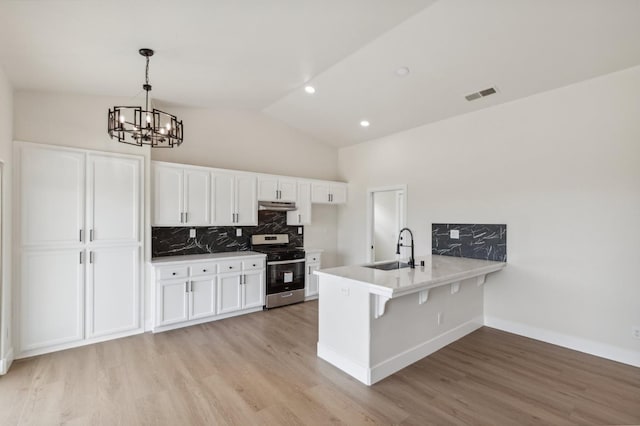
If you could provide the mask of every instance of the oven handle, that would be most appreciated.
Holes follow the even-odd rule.
[[[280,261],[271,261],[267,262],[267,265],[277,265],[294,263],[298,263],[305,262],[305,259],[303,258],[301,259],[288,260]]]

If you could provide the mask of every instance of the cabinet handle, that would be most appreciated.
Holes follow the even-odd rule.
[[[191,282],[189,282],[189,292],[193,292],[193,283]]]
[[[298,222],[301,223],[301,214],[298,214]]]
[[[229,269],[233,269],[233,266],[229,266]]]
[[[188,293],[188,287],[189,283],[187,282],[185,282],[185,293]]]
[[[311,268],[309,265],[308,270],[308,275],[311,275]]]
[[[183,223],[183,212],[180,212],[180,223]]]
[[[80,251],[79,254],[79,264],[82,264],[83,262],[83,258],[82,251]]]
[[[332,201],[331,200],[331,194],[328,194],[328,202]]]
[[[184,213],[185,217],[185,223],[188,223],[188,212],[186,212]]]
[[[79,231],[79,241],[82,242],[83,240],[83,231],[81,228]]]
[[[256,267],[256,264],[251,265],[254,267]]]
[[[94,232],[93,229],[90,229],[89,234],[89,241],[93,241],[94,236]]]
[[[89,254],[90,255],[89,258],[89,263],[93,263],[93,251],[90,251]]]
[[[172,272],[172,274],[174,277],[177,273],[176,272]]]
[[[206,273],[207,271],[207,269],[204,269],[201,271]]]

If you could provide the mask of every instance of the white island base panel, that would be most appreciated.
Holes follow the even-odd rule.
[[[317,355],[365,384],[371,385],[425,357],[481,327],[483,323],[483,279],[479,280],[478,275],[483,277],[487,272],[454,282],[424,283],[428,290],[428,296],[413,283],[414,291],[409,293],[400,290],[387,299],[382,316],[379,307],[380,295],[375,293],[372,283],[363,283],[343,276],[338,269],[319,271],[319,332]],[[386,271],[390,274],[407,275],[415,272],[406,271]]]

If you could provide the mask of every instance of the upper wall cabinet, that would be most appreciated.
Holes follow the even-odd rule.
[[[211,189],[210,184],[211,180],[209,171],[205,169],[168,165],[160,163],[152,163],[152,171],[154,178],[154,202],[153,222],[155,226],[206,226],[210,224]]]
[[[347,185],[343,183],[333,182],[313,182],[311,190],[311,199],[312,203],[329,204],[345,204],[347,200]]]
[[[297,197],[297,181],[294,179],[290,179],[273,176],[260,176],[258,179],[258,200],[263,201],[282,201],[295,202]]]
[[[296,226],[301,225],[307,225],[311,224],[311,213],[312,209],[311,202],[311,183],[303,181],[298,181],[298,188],[296,204],[296,210],[292,211],[287,211],[287,224]]]
[[[211,198],[213,202],[213,211],[212,224],[218,226],[255,226],[258,224],[257,209],[258,211],[256,190],[257,186],[257,180],[255,176],[250,174],[235,174],[215,171],[211,174],[213,183],[212,190],[213,194]]]

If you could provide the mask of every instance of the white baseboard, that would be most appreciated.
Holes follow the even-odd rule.
[[[530,326],[525,324],[510,321],[492,317],[485,316],[484,320],[484,324],[489,327],[541,341],[563,347],[603,358],[630,365],[640,368],[640,352],[630,350],[599,342]]]
[[[317,343],[317,356],[321,358],[360,381],[367,385],[371,385],[370,370],[365,366],[360,365],[341,355],[331,348],[324,345],[320,342]]]
[[[14,359],[14,353],[13,348],[10,348],[4,357],[0,359],[0,375],[3,375],[7,373]]]
[[[370,378],[371,384],[375,383],[404,368],[429,355],[482,327],[483,321],[483,317],[477,317],[416,346],[377,364],[370,369]]]
[[[416,346],[398,354],[369,368],[358,364],[340,354],[334,350],[319,342],[317,346],[317,355],[358,380],[367,385],[371,385],[433,353],[453,342],[478,329],[483,326],[483,317],[477,317]]]

